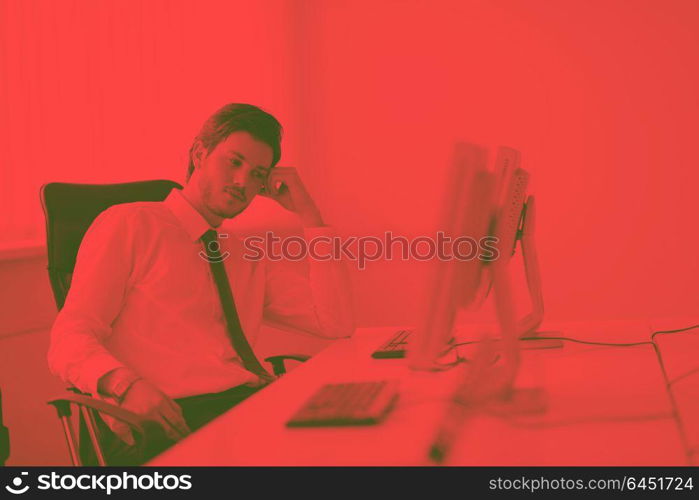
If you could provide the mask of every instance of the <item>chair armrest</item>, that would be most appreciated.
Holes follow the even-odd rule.
[[[127,424],[142,436],[145,436],[146,432],[152,432],[154,427],[161,428],[157,423],[147,420],[140,416],[132,412],[110,403],[88,396],[77,394],[67,394],[63,397],[48,401],[48,404],[56,408],[59,418],[71,415],[70,404],[71,403],[90,408],[97,411],[111,416]]]
[[[164,429],[156,422],[115,405],[80,393],[73,393],[47,402],[57,410],[59,419],[64,420],[64,426],[68,425],[67,421],[71,414],[70,403],[76,404],[82,408],[87,408],[110,416],[129,425],[132,430],[135,441],[134,445],[138,456],[145,462],[149,460],[161,452],[167,447],[174,443],[166,434]],[[71,451],[74,456],[74,464],[78,465],[80,462],[76,458],[79,452],[72,443],[71,431],[64,427]],[[98,443],[93,440],[93,446],[97,451],[100,447]],[[76,389],[68,388],[72,392],[80,392]]]
[[[81,394],[70,394],[47,402],[56,408],[59,419],[71,416],[70,402],[111,416],[129,425],[134,432],[135,445],[138,455],[146,461],[161,452],[165,447],[164,443],[173,443],[165,434],[164,429],[156,422],[149,420],[129,411],[112,404]]]
[[[304,362],[311,358],[307,355],[297,354],[287,354],[285,355],[278,355],[270,356],[264,359],[264,361],[268,362],[272,365],[274,374],[278,376],[286,373],[285,360],[293,360],[301,362]]]

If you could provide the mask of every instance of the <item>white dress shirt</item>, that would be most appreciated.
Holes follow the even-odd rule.
[[[223,391],[238,385],[259,383],[258,377],[244,369],[231,344],[217,290],[199,238],[211,227],[182,195],[180,190],[174,189],[163,202],[140,202],[115,205],[99,215],[87,231],[80,248],[67,299],[52,328],[48,359],[51,372],[81,390],[96,395],[98,379],[113,369],[126,366],[173,398]],[[308,259],[307,271],[297,269],[298,263],[268,260],[250,261],[243,258],[243,241],[232,234],[221,240],[221,254],[231,253],[224,262],[244,334],[253,348],[262,322],[267,320],[327,338],[349,337],[354,330],[349,297],[349,286],[341,263],[335,260],[320,261]],[[304,237],[332,236],[330,227],[304,228]]]

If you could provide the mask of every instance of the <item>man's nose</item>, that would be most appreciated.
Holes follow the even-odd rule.
[[[248,170],[246,167],[242,167],[235,170],[233,176],[233,184],[237,187],[244,189],[245,183],[246,178],[248,174]]]

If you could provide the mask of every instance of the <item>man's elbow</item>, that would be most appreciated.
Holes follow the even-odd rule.
[[[346,321],[339,323],[334,323],[326,326],[320,330],[320,335],[324,338],[335,340],[340,339],[350,338],[354,334],[355,328],[353,321]]]
[[[71,372],[75,370],[76,358],[74,350],[71,345],[71,339],[65,338],[61,330],[53,329],[51,332],[49,345],[46,357],[48,368],[51,374],[67,384],[71,384]]]
[[[61,356],[57,351],[53,343],[49,347],[46,357],[49,371],[52,375],[60,379],[65,382],[67,382],[67,375],[68,367],[64,356]]]

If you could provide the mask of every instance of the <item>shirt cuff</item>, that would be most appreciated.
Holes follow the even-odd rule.
[[[76,384],[80,390],[89,393],[93,395],[97,395],[97,387],[99,379],[104,375],[117,368],[125,367],[125,365],[112,356],[106,353],[104,354],[97,354],[84,361],[80,367],[80,375],[78,380],[80,384]]]

